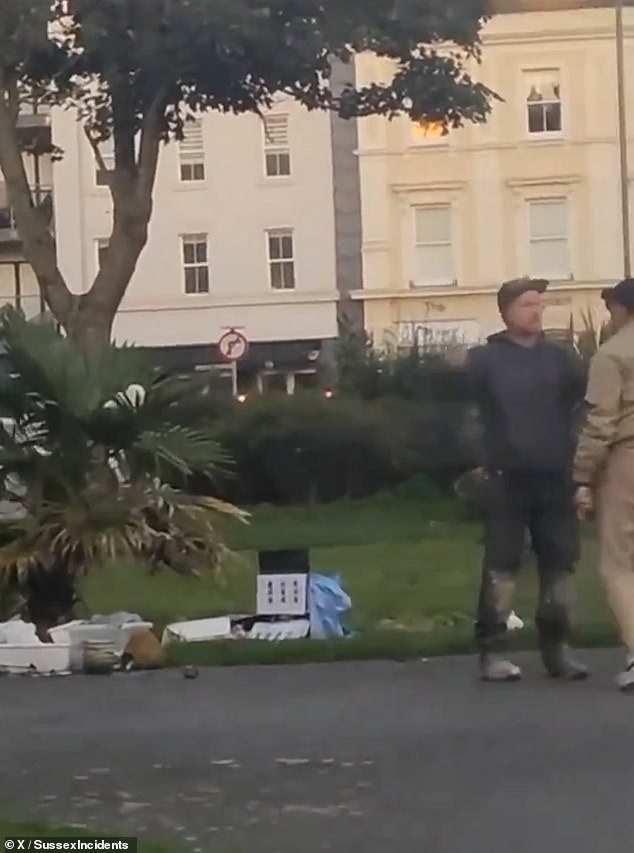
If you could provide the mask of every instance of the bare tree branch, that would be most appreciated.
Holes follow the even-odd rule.
[[[124,173],[128,182],[131,176],[136,177],[137,169],[135,146],[136,128],[136,117],[127,86],[114,83],[110,86],[111,95],[113,128],[112,133],[115,161],[115,167],[118,173]]]
[[[84,134],[92,149],[98,169],[101,171],[108,172],[106,164],[100,149],[99,144],[92,136],[89,129],[85,126],[83,126]]]
[[[151,193],[154,183],[158,163],[164,118],[165,99],[167,92],[158,92],[144,118],[139,147],[138,166],[141,193]]]

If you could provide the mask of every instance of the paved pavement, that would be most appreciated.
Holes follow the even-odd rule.
[[[620,662],[616,653],[587,654],[596,675],[586,684],[556,684],[544,679],[533,657],[527,657],[527,680],[514,685],[482,685],[475,679],[473,660],[463,658],[410,664],[361,664],[204,671],[196,681],[185,680],[179,672],[58,679],[3,678],[0,683],[1,709],[2,808],[13,816],[82,824],[178,841],[195,850],[241,853],[397,853],[620,853],[634,848],[634,699],[615,692],[611,676]]]

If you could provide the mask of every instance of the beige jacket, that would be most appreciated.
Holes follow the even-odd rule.
[[[579,485],[594,485],[600,475],[611,449],[617,445],[634,444],[634,320],[603,344],[592,360],[586,397],[588,410],[586,422],[580,437],[574,463],[574,481]]]

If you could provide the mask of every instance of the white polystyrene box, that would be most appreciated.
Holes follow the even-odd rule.
[[[49,633],[55,644],[59,642],[65,643],[69,637],[71,649],[71,662],[73,670],[83,669],[83,643],[91,641],[107,641],[113,643],[115,653],[118,658],[122,656],[130,640],[136,633],[152,629],[154,623],[148,622],[130,622],[119,626],[78,621],[74,621],[49,630]]]
[[[71,644],[67,641],[57,643],[17,644],[0,644],[0,669],[4,669],[14,673],[23,673],[31,671],[35,671],[42,674],[63,673],[69,672],[71,668]]]

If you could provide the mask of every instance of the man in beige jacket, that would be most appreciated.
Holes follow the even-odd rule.
[[[587,420],[580,438],[575,458],[573,475],[576,486],[576,506],[581,517],[596,509],[601,546],[600,573],[627,652],[626,667],[616,680],[621,690],[634,690],[634,279],[625,279],[614,287],[604,290],[602,296],[610,313],[614,334],[598,351],[592,361],[586,398]]]

